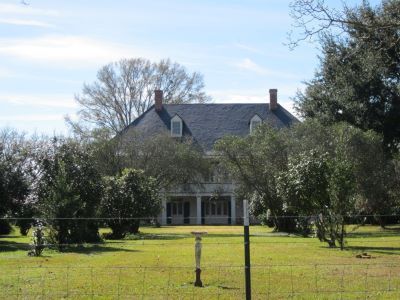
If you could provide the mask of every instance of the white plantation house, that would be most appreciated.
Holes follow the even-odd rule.
[[[270,103],[222,104],[163,104],[163,92],[159,90],[155,91],[155,104],[127,127],[124,131],[137,130],[147,137],[151,137],[166,131],[170,133],[171,137],[190,137],[196,145],[200,147],[206,156],[213,155],[213,146],[216,141],[227,135],[244,136],[251,133],[251,131],[263,122],[267,122],[279,128],[286,127],[297,121],[294,116],[277,103],[277,89],[270,89]],[[235,194],[235,185],[227,174],[222,174],[217,171],[200,185],[181,185],[167,191],[163,200],[163,210],[159,218],[161,224],[236,224],[242,218],[242,201],[236,201]],[[217,193],[219,197],[213,197]]]

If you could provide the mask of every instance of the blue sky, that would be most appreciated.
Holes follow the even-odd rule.
[[[104,0],[82,1],[26,0],[27,6],[16,0],[1,0],[0,7],[0,127],[8,126],[29,132],[48,133],[67,133],[64,115],[75,116],[78,108],[73,99],[75,94],[80,93],[84,82],[90,83],[94,81],[98,69],[105,64],[122,58],[143,57],[153,60],[169,58],[186,66],[189,71],[198,71],[204,75],[207,93],[212,96],[214,102],[268,102],[268,89],[278,88],[278,101],[292,111],[291,99],[298,89],[304,89],[303,81],[311,79],[318,64],[316,46],[305,43],[291,52],[284,44],[291,24],[289,13],[289,1],[283,0],[188,0],[108,1]],[[340,1],[330,1],[334,4]]]

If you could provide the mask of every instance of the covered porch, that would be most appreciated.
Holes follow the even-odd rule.
[[[182,225],[186,224],[190,225],[219,225],[236,224],[237,214],[238,209],[235,196],[230,194],[218,196],[217,198],[209,194],[197,195],[170,195],[164,198],[162,202],[163,209],[160,220],[162,225]]]

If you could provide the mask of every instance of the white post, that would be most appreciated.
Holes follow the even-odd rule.
[[[232,195],[230,200],[231,206],[230,204],[231,208],[231,223],[232,225],[236,224],[236,200],[234,195]]]
[[[248,200],[243,200],[243,214],[244,222],[244,226],[249,226],[249,215]]]
[[[196,199],[197,200],[196,203],[197,204],[196,207],[196,211],[197,215],[196,222],[197,225],[201,225],[201,196],[197,196]]]
[[[162,210],[161,221],[161,225],[167,225],[167,211],[166,202],[166,198],[165,195],[162,199]]]

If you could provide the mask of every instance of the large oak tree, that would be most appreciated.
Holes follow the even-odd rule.
[[[315,73],[315,78],[308,82],[305,93],[298,94],[296,104],[298,110],[304,118],[316,118],[326,124],[341,121],[345,121],[364,130],[371,129],[383,135],[383,143],[387,151],[398,151],[400,139],[400,1],[383,1],[378,7],[372,7],[366,0],[360,6],[353,8],[344,7],[342,11],[329,9],[322,1],[295,1],[302,9],[297,17],[304,26],[304,34],[312,35],[319,34],[319,41],[322,47],[319,70]],[[336,30],[331,30],[332,26],[336,26]],[[307,23],[307,19],[315,21]],[[315,27],[309,28],[313,23]],[[310,7],[310,3],[316,4]]]

